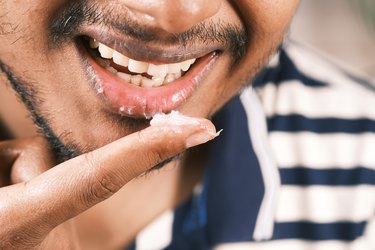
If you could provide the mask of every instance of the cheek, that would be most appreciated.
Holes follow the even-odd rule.
[[[235,2],[238,12],[242,19],[243,24],[244,24],[249,35],[248,53],[245,60],[247,65],[250,63],[254,73],[268,60],[268,56],[276,50],[283,38],[288,28],[299,2],[298,0],[236,0]]]
[[[9,0],[0,0],[0,54],[1,60],[15,61],[19,64],[27,63],[29,67],[33,65],[27,60],[32,60],[36,62],[47,59],[45,55],[49,48],[47,43],[48,33],[48,23],[54,10],[69,0],[35,0],[31,1]]]
[[[299,0],[260,0],[256,1],[244,0],[237,0],[236,3],[243,20],[248,29],[258,35],[266,37],[273,36],[282,36],[287,28],[295,12],[299,2]]]
[[[252,79],[255,75],[268,61],[271,54],[277,49],[287,30],[298,5],[299,0],[233,0],[233,6],[236,9],[244,24],[249,35],[249,43],[246,55],[241,62],[232,70],[230,78],[227,82],[231,82],[231,84],[223,84],[223,88],[221,88],[221,93],[217,96],[228,96],[237,92]]]

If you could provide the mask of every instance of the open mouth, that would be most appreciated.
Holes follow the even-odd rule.
[[[193,93],[208,74],[218,54],[215,50],[204,55],[170,63],[165,61],[152,59],[145,61],[137,60],[116,50],[105,44],[97,41],[93,38],[88,38],[83,42],[89,55],[87,62],[94,74],[88,78],[94,81],[92,85],[112,111],[124,116],[147,119],[159,112],[168,113],[179,108]]]
[[[169,64],[159,64],[157,65],[132,59],[109,47],[103,44],[98,42],[94,39],[90,37],[89,44],[90,49],[99,52],[95,54],[99,57],[96,57],[98,63],[103,67],[125,81],[134,85],[148,88],[153,87],[158,87],[172,82],[182,77],[196,61],[196,58],[190,59],[182,62]]]

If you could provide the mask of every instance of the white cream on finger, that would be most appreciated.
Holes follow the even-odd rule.
[[[174,126],[191,125],[195,126],[203,124],[196,118],[184,115],[177,111],[172,111],[172,112],[168,114],[161,113],[155,114],[150,122],[151,127],[152,126]],[[212,139],[218,136],[219,136],[222,131],[221,129],[220,131],[216,132],[217,131],[211,132],[210,131],[210,135],[212,136]]]

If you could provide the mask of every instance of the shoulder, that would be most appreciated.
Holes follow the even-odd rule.
[[[284,115],[293,113],[296,114],[303,114],[311,118],[318,117],[337,117],[346,119],[361,118],[375,119],[375,109],[370,108],[375,106],[375,82],[372,81],[356,73],[351,72],[340,67],[326,57],[294,43],[289,43],[279,50],[278,54],[257,78],[254,85],[263,103],[267,117],[275,114]]]

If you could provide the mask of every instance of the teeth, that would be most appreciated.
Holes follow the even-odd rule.
[[[182,73],[180,72],[174,74],[175,79],[177,79],[181,77],[182,75]]]
[[[160,86],[165,82],[164,77],[153,77],[152,80],[154,86]]]
[[[131,83],[139,86],[141,84],[142,80],[142,76],[140,75],[133,75],[135,76],[131,76]]]
[[[113,55],[114,50],[103,44],[99,43],[98,49],[101,55],[101,57],[105,58],[106,59],[110,59],[114,56]]]
[[[116,51],[114,51],[113,56],[113,61],[114,63],[124,67],[127,67],[129,63],[129,58],[123,55]]]
[[[129,71],[133,72],[134,73],[143,73],[147,72],[147,71],[149,64],[144,62],[138,61],[131,59],[129,59],[129,63],[128,67]]]
[[[176,78],[174,74],[168,74],[165,79],[164,81],[167,83],[173,82]]]
[[[153,80],[145,78],[143,78],[141,84],[142,87],[151,88],[151,87],[155,87],[154,84]]]
[[[164,78],[166,76],[167,72],[168,65],[159,65],[149,64],[147,72],[147,74],[151,76],[160,77]]]
[[[181,77],[182,73],[188,71],[191,66],[197,59],[191,59],[178,63],[156,65],[132,59],[122,54],[103,44],[98,42],[94,39],[90,39],[89,44],[90,48],[94,49],[98,49],[100,55],[103,59],[98,58],[98,60],[102,61],[101,65],[111,72],[127,82],[140,86],[145,87],[155,87],[163,85],[163,84],[172,82]],[[135,75],[119,72],[113,67],[109,67],[110,61],[104,59],[113,59],[113,63],[123,67],[127,67],[130,72],[139,75]],[[147,78],[142,76],[142,74],[147,73],[152,79]]]
[[[147,78],[140,75],[132,75],[125,73],[121,72],[117,72],[117,70],[112,67],[105,68],[109,71],[113,73],[126,82],[131,83],[135,85],[149,88],[154,87],[158,87],[164,84],[172,82],[181,77],[181,72],[173,74],[168,74],[164,77],[152,77],[152,79]]]
[[[117,72],[117,70],[115,68],[111,67],[107,67],[106,69],[112,73],[116,74]]]
[[[191,59],[186,61],[185,61],[181,63],[181,68],[183,71],[187,71],[190,67],[195,61],[197,59]]]
[[[100,63],[98,64],[105,68],[110,66],[110,62],[108,60],[101,58],[97,58],[97,62]]]
[[[170,73],[176,73],[181,71],[181,63],[173,63],[175,64],[170,64],[169,63],[167,72]]]
[[[117,76],[118,76],[127,82],[131,82],[131,75],[121,72],[117,72]]]

